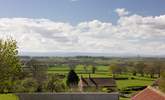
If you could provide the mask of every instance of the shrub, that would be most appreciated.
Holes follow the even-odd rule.
[[[44,91],[49,92],[61,92],[65,91],[65,86],[62,79],[61,81],[58,76],[54,75],[52,75],[48,77],[50,78],[44,83],[43,87]]]
[[[17,86],[15,86],[15,91],[18,92],[36,92],[38,87],[38,85],[36,80],[32,78],[25,78],[24,80],[16,82],[17,83],[21,83],[19,84],[17,84]],[[18,85],[19,85],[19,86],[18,86]]]

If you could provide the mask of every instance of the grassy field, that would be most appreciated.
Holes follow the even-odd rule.
[[[126,87],[135,86],[145,86],[152,85],[150,84],[154,81],[144,80],[139,80],[135,79],[137,80],[119,80],[115,81],[117,82],[117,85],[119,89],[122,89]]]
[[[118,80],[116,81],[117,83],[118,88],[120,89],[130,86],[142,86],[151,85],[151,83],[152,83],[154,79],[152,79],[148,77],[142,77],[139,75],[135,76],[131,76],[133,75],[126,73],[128,74],[117,75],[117,77],[125,77],[130,78],[127,80]],[[96,66],[96,70],[97,69],[95,74],[91,74],[91,77],[112,77],[112,74],[111,74],[108,66]],[[68,71],[70,70],[69,67],[65,66],[58,66],[54,67],[50,67],[48,70],[48,73],[55,73],[67,75]],[[84,66],[80,65],[75,68],[76,73],[80,76],[82,75],[84,77],[89,77],[89,74],[87,73],[90,73],[92,69],[91,70],[91,66],[87,66],[86,70],[85,72]],[[135,78],[134,79],[130,79],[131,78]]]
[[[112,76],[109,71],[109,67],[105,66],[97,66],[96,73],[95,74],[91,74],[93,78],[94,77],[112,77]],[[70,70],[68,66],[57,66],[55,67],[51,67],[48,69],[48,73],[54,73],[67,75],[68,71]],[[91,73],[92,69],[92,67],[91,66],[87,66],[86,70],[85,71],[84,66],[80,65],[75,68],[76,73],[80,76],[82,75],[83,77],[87,77],[90,75],[87,73]]]
[[[0,100],[19,100],[17,96],[13,94],[0,94]]]

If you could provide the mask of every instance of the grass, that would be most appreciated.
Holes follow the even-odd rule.
[[[146,86],[151,85],[153,81],[145,80],[139,80],[135,79],[137,80],[118,80],[116,81],[117,83],[118,88],[121,89],[131,86]]]
[[[0,100],[19,100],[17,96],[13,94],[0,94]]]
[[[109,67],[107,66],[97,66],[97,69],[95,74],[91,74],[92,77],[112,77],[112,76],[109,71]],[[55,73],[67,75],[67,74],[69,71],[70,70],[68,66],[58,66],[54,67],[50,67],[48,70],[48,73]],[[84,66],[80,65],[76,66],[75,70],[78,75],[81,76],[82,75],[83,77],[87,77],[90,75],[87,73],[91,73],[92,69],[92,66],[87,66],[86,70],[85,72]]]
[[[130,100],[130,98],[123,98],[121,96],[119,100]]]

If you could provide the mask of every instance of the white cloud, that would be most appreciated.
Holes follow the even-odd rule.
[[[0,37],[3,38],[6,36],[13,36],[18,42],[19,50],[22,51],[68,51],[95,52],[110,52],[119,53],[117,52],[140,54],[154,54],[152,55],[161,54],[165,54],[165,28],[164,30],[165,24],[165,15],[155,16],[146,16],[146,17],[138,15],[132,15],[128,16],[124,16],[120,17],[116,25],[114,25],[110,22],[104,22],[97,20],[89,21],[85,22],[81,22],[76,25],[71,25],[70,23],[58,22],[46,19],[41,19],[19,18],[0,18]]]
[[[131,12],[126,11],[126,9],[124,8],[119,8],[115,9],[115,12],[120,16],[124,16],[129,14]]]

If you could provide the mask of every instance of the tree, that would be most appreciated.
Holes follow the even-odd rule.
[[[114,78],[116,75],[117,74],[121,74],[122,73],[122,69],[120,65],[119,67],[116,63],[114,63],[110,65],[110,70],[112,73]]]
[[[92,72],[94,75],[97,69],[96,66],[92,66]]]
[[[128,64],[127,69],[127,70],[132,73],[133,76],[136,76],[137,74],[137,72],[135,68],[136,65],[135,62],[127,62],[127,66]]]
[[[11,85],[12,87],[13,82],[18,78],[21,71],[21,65],[18,57],[17,42],[11,38],[9,39],[4,40],[0,39],[0,92],[10,92],[10,90],[6,88]]]
[[[38,87],[37,92],[42,92],[42,86],[44,82],[45,80],[46,82],[47,76],[47,66],[43,65],[42,64],[42,63],[34,59],[31,59],[27,64],[27,65],[29,68],[30,73],[32,76],[37,82],[38,83]]]
[[[146,62],[145,67],[143,70],[145,74],[150,75],[151,78],[154,78],[154,74],[156,73],[156,66],[154,66],[154,64],[150,62]]]
[[[165,92],[165,71],[161,73],[160,81],[159,84],[159,88],[164,92]]]
[[[68,74],[66,84],[68,85],[66,86],[73,87],[74,87],[78,85],[79,79],[78,75],[77,75],[73,69],[72,68]]]
[[[156,61],[155,61],[153,65],[154,65],[155,69],[155,73],[159,75],[157,76],[160,77],[161,71],[165,70],[164,67],[164,62],[158,61],[160,62]]]
[[[144,69],[146,65],[145,66],[144,62],[139,62],[135,65],[135,69],[137,73],[141,74],[141,76],[144,76]]]
[[[49,80],[45,83],[44,90],[45,88],[46,92],[61,92],[65,90],[65,86],[62,79],[61,81],[57,75],[51,75],[50,77],[49,75]]]

